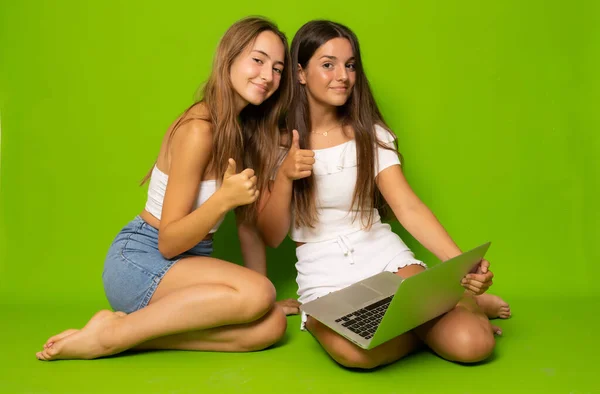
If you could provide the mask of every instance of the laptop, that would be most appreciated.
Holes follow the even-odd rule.
[[[382,272],[345,288],[301,305],[301,310],[363,349],[371,349],[449,311],[458,303],[465,291],[460,282],[465,275],[475,270],[490,246],[490,242],[441,263],[418,274],[404,279],[392,272]]]

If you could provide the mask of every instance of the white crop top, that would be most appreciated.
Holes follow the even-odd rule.
[[[293,225],[294,221],[293,216],[290,236],[293,241],[300,242],[318,242],[328,240],[363,229],[360,214],[353,220],[357,208],[351,206],[357,178],[357,160],[355,139],[329,148],[314,150],[316,162],[313,166],[313,175],[315,179],[315,190],[317,214],[317,221],[314,228],[306,227],[297,228]],[[394,150],[385,149],[378,146],[374,172],[376,176],[389,166],[401,164],[393,143],[395,137],[382,127],[377,125],[375,129],[378,140],[385,145],[394,148]],[[378,211],[374,208],[373,217],[373,225],[381,220]]]
[[[145,208],[148,212],[158,219],[161,219],[162,208],[166,189],[168,181],[168,175],[159,170],[157,166],[154,166],[148,188],[148,196]],[[215,192],[217,188],[217,184],[216,180],[209,180],[200,182],[199,192],[198,196],[193,207],[194,210],[209,199]],[[215,233],[223,221],[224,218],[223,216],[208,233]]]

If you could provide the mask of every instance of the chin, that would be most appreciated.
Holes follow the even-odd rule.
[[[249,102],[249,104],[256,106],[258,106],[262,104],[267,100],[265,99],[257,99],[259,100],[254,100]]]
[[[339,99],[328,100],[328,104],[332,106],[339,107],[345,105],[347,101],[347,98],[341,99],[343,98],[339,98]]]
[[[265,94],[264,96],[262,95],[248,95],[245,99],[248,103],[257,106],[265,102],[269,97],[270,96]]]
[[[259,98],[251,97],[244,97],[244,100],[250,105],[258,106],[258,105],[262,104],[263,100]]]
[[[329,96],[325,102],[330,105],[335,106],[343,106],[348,101],[349,97],[350,96],[346,96],[339,95],[335,96]]]

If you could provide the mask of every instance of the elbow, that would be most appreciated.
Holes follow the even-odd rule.
[[[158,244],[158,249],[160,253],[165,259],[169,260],[173,258],[178,254],[174,252],[174,251],[169,242],[165,241],[164,238],[159,235]]]
[[[172,251],[165,247],[161,247],[160,243],[159,246],[159,251],[164,258],[168,260],[169,260],[175,257],[176,255],[176,254],[172,252]]]
[[[266,245],[271,248],[277,248],[282,242],[285,237],[285,234],[283,237],[279,237],[269,231],[265,232],[260,226],[259,228],[259,232],[261,237]]]
[[[403,224],[406,220],[410,220],[411,215],[414,215],[415,213],[419,213],[420,209],[425,205],[420,201],[414,201],[409,203],[401,204],[397,206],[390,206],[394,215],[399,222]]]
[[[272,248],[276,248],[279,247],[279,246],[283,240],[284,239],[275,239],[271,237],[264,237],[265,243],[268,247]]]
[[[266,245],[271,248],[276,248],[282,243],[285,238],[287,234],[287,230],[285,229],[289,227],[277,225],[275,226],[271,223],[260,217],[257,221],[256,226],[261,237]]]
[[[276,248],[280,246],[281,244],[285,239],[287,235],[287,232],[283,231],[285,232],[281,232],[281,234],[270,234],[270,236],[266,237],[265,238],[265,242],[268,246],[272,248]]]

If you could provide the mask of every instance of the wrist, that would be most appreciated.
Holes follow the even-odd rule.
[[[291,187],[293,183],[293,179],[292,179],[283,171],[279,171],[276,175],[275,181],[276,185],[277,183],[282,185]]]
[[[237,207],[236,206],[222,189],[218,189],[210,198],[215,200],[216,208],[221,215],[224,214],[233,209]]]

